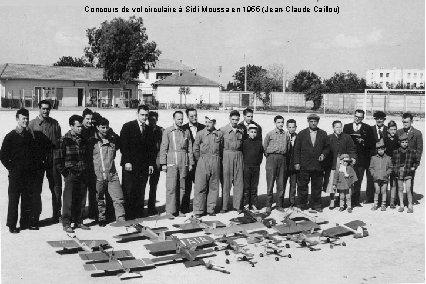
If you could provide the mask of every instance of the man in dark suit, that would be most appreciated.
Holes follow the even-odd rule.
[[[419,130],[415,129],[412,125],[413,119],[413,117],[411,113],[403,113],[402,118],[403,128],[398,130],[397,133],[397,137],[401,136],[404,132],[408,135],[408,148],[411,149],[416,150],[418,164],[420,165],[420,163],[423,151],[423,139],[422,134]],[[414,173],[413,175],[411,185],[411,190],[413,193],[414,177]]]
[[[244,140],[248,138],[248,126],[251,124],[255,124],[257,127],[257,135],[255,139],[263,141],[262,134],[262,129],[260,125],[253,121],[253,110],[249,108],[246,108],[243,112],[244,119],[238,124],[244,131],[243,140]]]
[[[373,115],[374,118],[376,122],[376,124],[372,126],[371,127],[375,141],[375,143],[382,139],[384,139],[387,135],[387,127],[384,123],[386,119],[386,114],[382,111],[376,111]],[[374,200],[374,191],[375,193],[374,182],[372,176],[369,169],[367,168],[366,172],[367,182],[366,195],[367,203],[372,203]],[[376,147],[372,148],[371,157],[375,156],[377,154],[375,148]]]
[[[137,119],[124,124],[120,133],[120,143],[122,156],[121,160],[122,172],[122,184],[125,202],[126,218],[129,220],[143,216],[145,189],[149,174],[153,174],[155,159],[152,154],[155,152],[151,129],[146,123],[148,119],[149,109],[146,105],[139,105],[137,112]]]
[[[302,209],[307,209],[308,185],[311,181],[311,194],[310,205],[312,209],[322,212],[321,198],[321,194],[324,172],[323,162],[329,153],[329,149],[327,133],[317,127],[320,117],[315,114],[310,114],[308,118],[309,127],[299,132],[296,138],[294,148],[294,158],[295,170],[300,170],[298,181],[298,190],[299,204]]]
[[[371,154],[375,146],[375,140],[374,135],[372,129],[369,125],[362,122],[365,114],[363,110],[357,109],[354,116],[354,123],[345,124],[343,130],[344,133],[351,135],[353,141],[355,145],[356,151],[357,161],[354,167],[358,180],[354,185],[354,189],[351,197],[352,207],[360,206],[360,189],[364,175],[364,173],[369,166],[370,162]],[[374,190],[372,193],[367,193],[367,197],[372,194],[374,198]]]
[[[205,128],[205,124],[198,123],[197,110],[193,108],[189,108],[185,111],[189,122],[182,126],[183,131],[189,130],[192,145],[194,144],[195,138],[197,133]],[[189,171],[185,181],[185,193],[182,201],[181,208],[182,212],[186,213],[191,212],[190,207],[190,198],[192,189],[192,185],[195,181],[196,163],[190,172]]]

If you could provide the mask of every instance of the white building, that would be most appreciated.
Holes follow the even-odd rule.
[[[166,104],[201,104],[199,103],[219,105],[219,98],[220,84],[216,82],[199,75],[196,73],[184,71],[170,76],[162,80],[153,83],[154,93],[153,91],[154,96],[159,103]],[[186,95],[181,92],[181,88],[187,88],[188,94]]]
[[[425,80],[424,76],[425,72],[425,69],[411,69],[397,68],[395,67],[391,69],[382,69],[384,68],[376,69],[371,69],[367,70],[366,75],[366,84],[369,86],[376,85],[380,85],[384,89],[391,88],[395,88],[395,86],[402,84],[403,87],[409,89],[424,88],[425,84]]]
[[[153,88],[152,84],[169,76],[180,72],[185,71],[191,72],[195,69],[179,62],[168,59],[159,59],[156,64],[154,68],[150,69],[148,72],[139,74],[139,80],[143,81],[143,83],[139,84],[138,88],[139,98],[144,100],[143,101],[147,103],[152,101],[153,92]]]

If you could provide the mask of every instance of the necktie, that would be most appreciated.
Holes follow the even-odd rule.
[[[143,134],[144,130],[144,125],[142,124],[141,123],[140,128],[141,134]]]
[[[379,140],[383,138],[383,132],[381,127],[378,127],[379,137],[378,136]]]

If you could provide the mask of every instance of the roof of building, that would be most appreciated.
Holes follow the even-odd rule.
[[[192,71],[195,69],[191,67],[176,61],[169,59],[159,59],[156,63],[155,67],[151,68],[151,70],[155,70],[157,71],[162,70],[166,70],[173,71],[173,70],[177,71],[179,70]]]
[[[164,86],[209,86],[216,87],[220,86],[220,84],[214,81],[204,77],[191,72],[182,72],[181,74],[177,73],[170,76],[162,80],[153,83],[153,85]]]
[[[95,82],[106,81],[103,77],[103,68],[83,67],[53,66],[44,65],[22,64],[15,64],[7,63],[5,64],[0,64],[0,79],[23,79],[46,80],[60,80],[83,81],[90,81]],[[140,81],[139,79],[134,81]]]

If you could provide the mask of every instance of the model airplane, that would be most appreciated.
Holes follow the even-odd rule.
[[[172,253],[174,254],[158,257],[151,260],[155,263],[162,262],[168,262],[176,260],[181,259],[185,261],[184,263],[186,267],[190,267],[204,264],[203,262],[197,259],[198,256],[211,253],[215,251],[214,249],[205,249],[197,250],[197,248],[206,246],[214,244],[214,239],[207,236],[193,237],[191,238],[179,239],[174,236],[169,240],[167,241],[144,245],[149,252],[154,255],[158,255]]]
[[[264,249],[264,253],[260,253],[259,256],[262,257],[265,255],[275,255],[275,260],[278,261],[281,257],[285,257],[292,258],[291,254],[282,254],[282,247],[287,247],[288,249],[288,246],[279,246],[275,243],[272,241],[268,241],[263,245],[265,250]]]
[[[353,234],[355,239],[356,238],[360,238],[367,237],[369,234],[366,228],[365,229],[366,224],[362,221],[358,220],[354,220],[354,221],[349,222],[342,225],[336,224],[336,227],[333,227],[322,231],[322,236],[327,237],[338,237]]]
[[[288,215],[284,217],[288,217],[287,216],[291,219],[295,221],[302,220],[308,220],[317,224],[329,223],[328,222],[328,221],[323,218],[322,218],[306,212],[297,207],[294,207],[287,209],[286,214],[291,213]],[[283,219],[286,220],[286,218]]]
[[[255,254],[249,253],[247,248],[243,248],[244,246],[237,243],[234,239],[235,238],[227,237],[222,237],[215,240],[221,243],[222,243],[226,244],[220,248],[215,249],[217,250],[221,249],[225,249],[225,253],[226,255],[230,255],[228,249],[232,250],[234,254],[238,255],[237,257],[237,261],[245,261],[251,264],[253,268],[257,262],[252,260]],[[229,263],[229,260],[227,260],[226,263]]]
[[[287,235],[287,239],[295,242],[299,244],[301,248],[302,247],[305,247],[312,251],[320,250],[320,248],[316,248],[317,245],[321,243],[320,237],[320,233],[298,233],[300,234],[291,235]]]
[[[68,235],[72,240],[50,241],[46,242],[51,246],[57,248],[62,248],[61,250],[55,251],[59,254],[67,254],[76,253],[80,251],[92,252],[100,249],[101,248],[107,248],[111,247],[106,240],[81,240],[75,235]]]
[[[265,213],[256,213],[251,211],[245,207],[241,210],[244,215],[245,216],[233,218],[229,221],[236,223],[242,224],[255,223],[261,223],[265,226],[269,228],[276,224],[275,220],[271,218],[266,218],[271,214]]]
[[[264,224],[262,223],[257,222],[255,223],[250,223],[237,225],[235,224],[231,224],[230,226],[218,228],[212,229],[214,228],[206,228],[205,231],[206,234],[212,234],[216,236],[222,236],[232,234],[240,233],[247,234],[247,231],[252,230],[256,230],[260,229],[265,228]]]
[[[114,259],[119,260],[125,260],[134,259],[134,257],[129,250],[121,250],[117,251],[111,250],[113,251],[107,251],[102,248],[97,252],[88,252],[80,253],[79,255],[82,260],[89,264],[90,263],[108,262]]]
[[[209,229],[214,229],[219,228],[226,227],[226,225],[219,221],[205,221],[196,218],[192,216],[186,220],[185,223],[181,224],[174,224],[173,226],[179,229],[180,230],[176,232],[182,233],[186,233],[199,231]]]
[[[306,221],[296,222],[291,219],[288,216],[283,222],[283,224],[278,225],[271,227],[281,235],[284,235],[300,233],[302,232],[319,230],[321,228],[317,224],[313,222],[308,220]]]
[[[114,223],[110,226],[116,227],[120,227],[125,226],[127,231],[129,227],[132,228],[136,231],[133,232],[121,234],[112,237],[118,239],[117,242],[121,243],[133,241],[141,239],[145,239],[147,238],[154,242],[161,241],[166,239],[166,231],[168,231],[168,227],[151,228],[143,225],[139,223],[139,220],[135,219],[136,220],[121,222],[123,223]]]
[[[96,271],[91,274],[92,277],[108,276],[111,275],[115,275],[119,274],[120,279],[139,278],[143,276],[137,271],[144,269],[154,268],[153,262],[149,259],[138,259],[126,260],[112,259],[108,262],[97,263],[91,264],[85,264],[83,268],[87,271]]]

